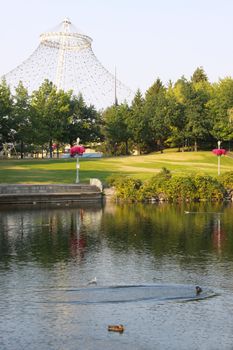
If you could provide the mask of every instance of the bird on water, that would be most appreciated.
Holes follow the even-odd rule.
[[[88,284],[89,285],[97,285],[97,279],[95,276],[95,278],[89,281]]]
[[[194,287],[196,288],[196,295],[198,295],[202,292],[202,288],[199,286]]]
[[[109,325],[108,327],[108,331],[123,333],[125,329],[123,325],[121,324],[119,325]]]

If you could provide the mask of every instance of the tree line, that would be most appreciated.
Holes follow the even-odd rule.
[[[84,143],[99,141],[101,137],[101,122],[100,115],[93,106],[87,106],[81,95],[77,96],[72,95],[72,91],[66,92],[57,89],[53,83],[47,80],[40,86],[38,90],[29,95],[27,90],[20,81],[13,96],[7,83],[3,80],[0,85],[0,141],[3,149],[3,144],[8,143],[12,143],[17,146],[17,151],[21,153],[21,159],[26,152],[39,152],[43,154],[42,150],[46,150],[52,158],[54,147],[56,145],[57,154],[62,147],[66,144],[73,145],[78,137]]]
[[[47,149],[52,157],[54,142],[58,149],[67,144],[73,145],[78,136],[83,144],[95,143],[104,154],[115,155],[130,154],[136,150],[140,154],[158,150],[162,152],[165,147],[177,147],[181,150],[196,150],[200,148],[208,148],[216,146],[216,141],[231,141],[233,137],[233,79],[229,76],[214,83],[210,83],[206,74],[202,67],[198,67],[190,79],[182,77],[174,83],[170,82],[165,86],[159,77],[144,95],[138,89],[131,104],[124,103],[111,105],[106,110],[98,111],[92,106],[87,106],[81,94],[77,96],[72,95],[72,91],[66,92],[57,89],[55,85],[47,80],[35,91],[30,95],[20,81],[13,95],[4,79],[0,85],[0,143],[12,142],[17,146],[22,157],[25,152],[30,149],[37,150]]]

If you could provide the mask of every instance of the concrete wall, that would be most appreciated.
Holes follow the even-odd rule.
[[[102,192],[99,187],[93,185],[77,184],[50,184],[46,185],[40,184],[36,185],[18,184],[0,184],[0,203],[25,203],[46,202],[53,202],[76,201],[102,201]]]

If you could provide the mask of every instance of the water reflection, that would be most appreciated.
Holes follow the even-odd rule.
[[[225,240],[232,241],[231,228],[233,223],[228,220],[231,214],[232,210],[231,206],[222,206],[216,205],[210,209],[209,205],[201,205],[197,205],[193,206],[190,211],[185,210],[184,206],[163,205],[157,206],[148,206],[138,205],[133,207],[125,206],[118,206],[105,214],[102,220],[102,228],[107,228],[109,243],[115,248],[121,249],[121,247],[129,246],[135,249],[149,249],[157,256],[167,254],[175,254],[189,256],[193,256],[198,255],[201,260],[200,251],[207,254],[211,253],[217,248],[220,254],[220,248],[226,248],[221,252],[232,256],[232,251],[223,246]],[[228,237],[226,238],[224,232],[228,232]]]
[[[93,227],[93,220],[96,231],[100,224],[102,209],[92,210],[86,211],[82,208],[49,209],[49,210],[41,208],[36,210],[12,211],[5,211],[1,213],[0,222],[0,237],[1,241],[0,250],[0,261],[6,261],[14,258],[28,260],[32,258],[46,264],[52,262],[69,259],[71,257],[75,258],[84,254],[86,242],[86,235],[85,230],[86,226]]]
[[[12,210],[1,211],[0,222],[0,261],[9,261],[13,259],[28,260],[32,258],[45,264],[63,260],[76,259],[84,259],[86,252],[96,251],[106,245],[111,251],[120,252],[133,252],[137,253],[144,252],[156,257],[171,256],[177,256],[183,259],[198,256],[200,260],[208,259],[210,254],[216,253],[231,260],[233,256],[232,244],[233,240],[232,233],[233,219],[231,221],[232,205],[221,206],[217,204],[210,208],[208,204],[194,205],[187,211],[185,206],[164,205],[138,205],[130,206],[124,205],[118,206],[110,205],[105,208],[90,209],[70,207],[50,209],[46,208],[28,209],[16,211]]]
[[[158,349],[214,349],[216,343],[223,349],[231,349],[233,338],[231,328],[233,321],[232,311],[233,305],[233,208],[231,203],[210,205],[206,203],[187,205],[113,205],[91,207],[65,206],[57,206],[24,208],[0,207],[0,316],[0,347],[9,350],[28,348],[39,349],[78,349],[101,349],[105,347],[112,349],[154,349],[156,344]],[[174,286],[182,285],[182,292],[194,293],[196,284],[201,285],[204,291],[212,290],[218,293],[218,297],[187,303],[166,303],[164,285]],[[122,289],[119,299],[127,302],[107,303],[93,303],[93,294],[96,299],[100,291],[102,300],[114,300],[115,289],[108,287],[126,285],[161,286],[163,297],[158,296],[159,304],[152,298],[145,299],[145,293],[151,293],[151,289]],[[107,334],[107,324],[122,323],[127,327],[121,338]],[[87,282],[97,276],[98,285],[90,287]],[[179,286],[177,294],[173,301],[182,294]],[[89,302],[84,305],[80,302],[80,298]]]

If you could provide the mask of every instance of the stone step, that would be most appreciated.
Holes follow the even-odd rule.
[[[50,203],[54,203],[75,202],[88,202],[93,203],[97,201],[101,203],[102,197],[102,192],[82,192],[66,193],[47,193],[40,194],[42,193],[24,194],[0,194],[0,204],[27,204]]]
[[[35,203],[39,203],[80,202],[99,202],[103,199],[102,195],[103,189],[102,184],[100,180],[93,178],[95,179],[90,179],[90,184],[0,184],[0,204],[12,204],[29,203],[33,204]]]
[[[33,194],[42,193],[40,194],[53,193],[71,193],[96,192],[100,192],[100,190],[97,186],[81,184],[71,184],[65,185],[61,184],[37,185],[33,185],[21,184],[17,185],[13,184],[12,185],[8,184],[6,185],[0,185],[0,194]]]

